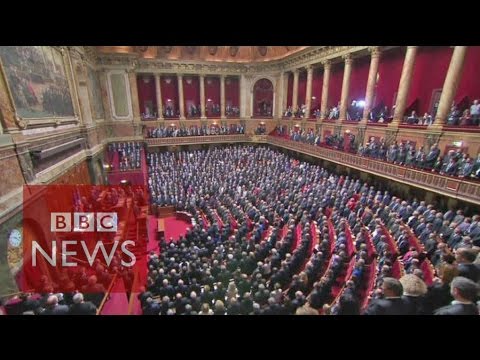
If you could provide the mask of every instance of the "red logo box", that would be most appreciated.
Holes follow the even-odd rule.
[[[60,185],[24,186],[23,217],[23,258],[22,273],[20,277],[20,290],[44,293],[55,292],[68,293],[78,291],[85,293],[126,292],[138,292],[140,287],[145,283],[147,272],[147,228],[146,224],[147,190],[144,186],[120,185],[116,186]]]

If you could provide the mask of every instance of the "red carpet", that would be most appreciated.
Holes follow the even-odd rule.
[[[156,238],[157,236],[157,219],[156,217],[152,215],[148,215],[147,218],[148,239],[147,250],[149,252],[153,251],[158,254],[159,252],[159,244]]]
[[[179,220],[174,217],[169,217],[164,219],[165,221],[165,236],[167,243],[169,242],[172,237],[176,242],[178,240],[180,236],[184,236],[188,228],[191,228],[191,223],[189,223],[183,220]]]
[[[110,294],[110,298],[106,301],[101,311],[101,315],[123,315],[128,314],[128,301],[123,279],[117,279],[114,285]]]

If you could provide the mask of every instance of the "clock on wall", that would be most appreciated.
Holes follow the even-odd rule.
[[[10,232],[9,239],[9,245],[15,248],[19,247],[22,243],[22,235],[19,229],[14,229]]]

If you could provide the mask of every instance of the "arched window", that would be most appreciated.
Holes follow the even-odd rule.
[[[253,115],[256,116],[270,117],[273,113],[273,85],[271,81],[265,78],[257,81],[254,86],[253,95]]]

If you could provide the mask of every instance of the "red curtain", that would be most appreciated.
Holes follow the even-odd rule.
[[[359,58],[354,61],[350,80],[349,99],[349,104],[354,100],[365,100],[366,87],[367,83],[369,70],[370,66],[370,56]]]
[[[311,100],[311,109],[313,110],[320,109],[322,93],[323,79],[323,69],[320,68],[314,69],[312,81],[312,97],[316,98]]]
[[[377,106],[382,104],[390,109],[392,108],[394,94],[397,92],[404,60],[405,52],[405,47],[399,47],[388,51],[382,54],[379,65],[378,76],[378,80],[376,89],[376,93],[374,105]]]
[[[339,102],[341,97],[341,91],[343,79],[344,67],[344,62],[332,65],[329,83],[328,107],[336,106]]]
[[[165,108],[168,102],[172,104],[175,110],[179,110],[178,101],[178,78],[174,75],[161,76],[161,91],[163,107]]]
[[[305,104],[306,102],[306,94],[307,76],[307,72],[302,70],[299,74],[298,89],[298,98],[297,103],[299,107]]]
[[[205,99],[206,103],[205,105],[209,110],[213,105],[220,104],[220,78],[218,77],[206,77],[205,80]],[[210,99],[212,101],[207,101]]]
[[[416,56],[411,86],[409,93],[407,106],[418,100],[416,108],[417,113],[422,114],[426,112],[430,112],[432,94],[435,89],[442,89],[451,58],[453,49],[449,47],[437,47],[420,47]]]
[[[287,93],[287,107],[288,107],[292,106],[293,98],[293,74],[291,73],[290,72],[288,76]]]
[[[137,84],[138,94],[140,113],[146,113],[146,108],[149,104],[154,107],[149,109],[151,114],[157,111],[156,94],[155,84],[155,80],[153,75],[137,75]]]
[[[183,77],[183,84],[184,104],[185,114],[188,114],[189,109],[192,105],[196,107],[200,104],[200,99],[199,76],[192,76],[188,75]]]
[[[239,107],[239,97],[240,85],[239,78],[237,77],[227,77],[225,81],[225,95],[226,105],[229,105],[235,107]]]
[[[475,99],[480,99],[480,83],[479,79],[480,75],[480,46],[468,46],[467,52],[460,83],[455,97],[455,102],[460,102],[463,98],[468,97],[472,101]]]

